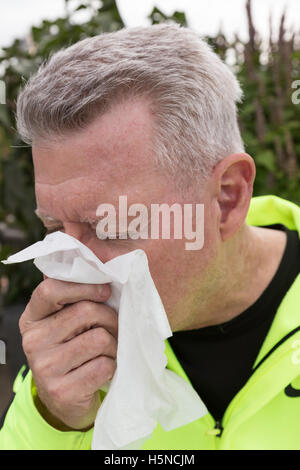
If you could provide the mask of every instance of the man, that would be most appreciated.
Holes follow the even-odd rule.
[[[167,433],[158,425],[151,439],[143,447],[148,449],[300,449],[299,398],[300,351],[299,302],[299,254],[300,208],[273,196],[253,199],[248,213],[255,174],[254,160],[245,153],[237,124],[236,103],[242,96],[236,78],[207,45],[190,30],[173,25],[157,25],[151,27],[128,29],[87,39],[55,54],[29,82],[19,96],[17,113],[19,134],[32,145],[38,215],[49,231],[61,230],[83,242],[104,262],[138,248],[146,252],[151,273],[166,310],[173,335],[166,343],[168,367],[191,382],[207,406],[210,413],[188,425]],[[35,290],[20,320],[20,327],[30,372],[18,376],[15,386],[16,395],[0,434],[1,448],[52,449],[90,449],[94,420],[102,398],[98,390],[116,371],[118,314],[103,303],[110,297],[110,287],[68,283],[46,278]],[[185,250],[185,239],[98,239],[96,210],[100,203],[112,203],[117,210],[119,195],[126,195],[129,204],[204,204],[204,244],[201,250]]]

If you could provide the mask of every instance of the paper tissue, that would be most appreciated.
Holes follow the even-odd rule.
[[[166,313],[149,271],[146,254],[141,250],[136,250],[115,258],[103,264],[90,249],[74,238],[62,232],[56,232],[46,236],[44,240],[35,244],[8,258],[4,263],[22,262],[34,258],[34,264],[48,277],[64,281],[96,284],[111,283],[112,294],[107,304],[118,312],[118,335],[117,368],[111,381],[104,385],[108,391],[98,411],[95,422],[92,449],[114,450],[119,449],[141,449],[145,441],[150,438],[158,422],[167,431],[187,424],[207,414],[207,409],[191,385],[172,371],[166,369],[167,359],[164,353],[165,346],[164,340],[172,335]]]

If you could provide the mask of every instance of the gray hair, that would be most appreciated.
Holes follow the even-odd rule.
[[[236,103],[241,100],[242,93],[238,82],[233,73],[198,35],[190,29],[173,24],[161,24],[147,27],[126,28],[116,32],[103,34],[82,40],[73,45],[54,54],[30,79],[19,95],[17,103],[17,125],[20,136],[27,143],[55,138],[67,132],[85,127],[114,104],[131,97],[148,97],[154,118],[153,147],[158,163],[173,173],[196,176],[196,172],[207,177],[215,165],[229,154],[243,152],[244,148],[238,127]]]

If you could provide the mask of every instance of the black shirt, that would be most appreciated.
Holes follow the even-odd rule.
[[[300,244],[298,232],[287,230],[283,225],[277,224],[267,227],[275,229],[285,230],[287,234],[287,241],[284,253],[277,271],[271,281],[258,300],[246,310],[230,321],[217,325],[194,330],[180,331],[174,333],[169,342],[195,389],[216,421],[220,421],[227,407],[233,398],[244,385],[252,373],[252,368],[278,308],[283,298],[300,271]]]

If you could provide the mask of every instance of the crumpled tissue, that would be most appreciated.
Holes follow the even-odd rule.
[[[92,251],[73,237],[58,231],[46,236],[44,240],[36,243],[3,261],[6,264],[21,262],[34,258],[34,263],[40,271],[50,278],[71,282],[97,284],[111,283],[112,294],[107,303],[111,307],[118,313],[118,334],[117,367],[112,379],[103,386],[103,390],[108,391],[97,413],[93,432],[92,449],[114,450],[141,449],[145,441],[150,439],[158,422],[167,431],[183,426],[205,415],[208,411],[199,396],[188,382],[166,367],[167,363],[164,340],[172,335],[166,313],[149,271],[147,256],[143,250],[138,249],[117,257],[103,264]]]

